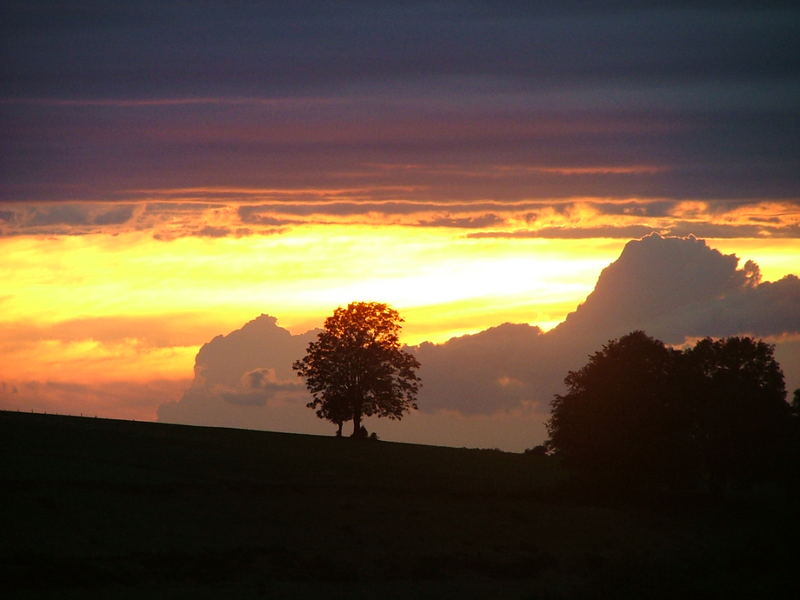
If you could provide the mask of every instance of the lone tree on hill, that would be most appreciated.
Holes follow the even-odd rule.
[[[353,419],[353,437],[362,437],[365,432],[361,424],[363,417],[375,415],[392,419],[401,419],[404,413],[417,408],[416,397],[420,384],[416,371],[420,365],[414,356],[401,349],[398,336],[403,320],[397,311],[382,303],[370,302],[352,302],[345,308],[337,308],[327,320],[316,341],[310,343],[305,356],[293,364],[293,369],[306,380],[306,386],[314,398],[307,407],[315,409],[318,417],[331,421],[339,426],[337,435],[341,435],[342,423]]]

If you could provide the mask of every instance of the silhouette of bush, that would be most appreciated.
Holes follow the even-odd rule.
[[[541,444],[524,450],[524,454],[532,456],[546,456],[548,451],[546,444]]]

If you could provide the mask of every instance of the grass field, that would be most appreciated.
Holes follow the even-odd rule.
[[[471,450],[262,432],[7,412],[0,412],[0,483],[2,487],[0,578],[4,598],[553,598],[666,598],[697,591],[708,597],[792,597],[799,592],[793,550],[800,532],[793,499],[765,492],[714,504],[698,496],[654,501],[604,498],[579,491],[552,459],[486,450]]]

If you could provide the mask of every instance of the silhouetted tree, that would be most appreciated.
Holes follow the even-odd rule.
[[[622,483],[629,481],[645,482],[670,478],[672,473],[679,473],[687,458],[675,454],[686,454],[685,425],[686,415],[675,403],[673,370],[676,364],[676,352],[640,330],[608,343],[591,356],[587,365],[577,371],[570,371],[565,379],[567,394],[555,396],[552,413],[547,425],[550,436],[549,445],[565,462],[597,477]]]
[[[342,396],[337,396],[332,392],[325,402],[321,402],[314,406],[318,417],[328,420],[337,425],[336,437],[341,437],[344,423],[352,419],[352,408],[346,397]],[[311,403],[308,407],[313,407]]]
[[[783,373],[773,355],[774,349],[772,345],[746,337],[732,337],[718,340],[703,339],[685,353],[694,375],[692,401],[701,466],[710,485],[715,489],[723,489],[731,482],[745,483],[767,473],[784,447],[789,424],[790,408],[785,400],[786,396]]]
[[[368,302],[354,302],[343,308],[338,308],[326,319],[323,331],[318,334],[317,340],[309,344],[305,357],[295,362],[292,367],[304,380],[314,399],[307,406],[315,409],[318,416],[336,423],[341,433],[341,424],[352,419],[354,423],[353,437],[357,437],[366,432],[361,423],[363,417],[375,415],[399,420],[404,413],[417,408],[416,399],[420,381],[416,374],[419,364],[413,355],[401,349],[398,336],[402,319],[397,311],[382,303]]]
[[[720,491],[733,482],[745,483],[767,473],[786,445],[790,411],[785,399],[783,376],[770,345],[744,336],[718,340],[704,339],[683,353],[669,348],[638,330],[611,342],[590,357],[589,364],[565,377],[568,393],[556,396],[548,425],[550,447],[568,463],[595,475],[612,481],[671,486],[704,483]]]
[[[792,414],[796,417],[800,418],[800,387],[794,391],[792,400],[791,404],[791,408]]]
[[[794,497],[800,497],[800,474],[798,474],[798,466],[800,463],[800,387],[794,391],[790,408],[792,413],[791,423],[789,435],[788,451],[785,457],[783,468],[793,493]]]

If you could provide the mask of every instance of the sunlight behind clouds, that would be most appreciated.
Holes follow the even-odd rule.
[[[417,326],[430,339],[439,340],[448,333],[448,327],[438,333],[431,320],[447,321],[448,311],[455,310],[476,320],[461,324],[459,330],[478,330],[502,320],[520,320],[519,302],[531,309],[524,321],[537,321],[537,303],[550,305],[544,321],[553,321],[553,303],[564,305],[564,314],[588,293],[599,270],[617,254],[623,241],[593,240],[556,244],[547,240],[469,240],[449,229],[326,227],[297,227],[291,235],[238,238],[182,238],[162,242],[140,233],[47,237],[11,236],[0,241],[5,259],[1,268],[6,281],[14,282],[4,303],[4,321],[44,325],[91,317],[151,317],[193,313],[223,329],[266,310],[280,316],[283,324],[294,329],[318,325],[331,308],[358,298],[378,299],[417,313],[423,319],[407,323],[409,336]]]
[[[560,322],[589,294],[601,270],[619,255],[625,239],[470,238],[455,229],[382,226],[297,226],[284,235],[208,238],[189,236],[162,242],[142,232],[72,236],[13,236],[0,239],[3,260],[0,275],[8,284],[2,297],[4,338],[0,343],[4,358],[0,373],[5,378],[47,379],[57,373],[72,380],[134,380],[142,377],[181,378],[190,376],[193,356],[200,343],[266,311],[278,317],[282,326],[297,334],[319,326],[332,309],[356,299],[384,301],[398,308],[406,319],[402,341],[414,344],[478,332],[505,322],[526,323],[548,330]],[[795,269],[797,252],[791,240],[760,239],[712,242],[724,252],[742,248],[742,259],[753,258],[761,267],[764,280],[775,280]]]

